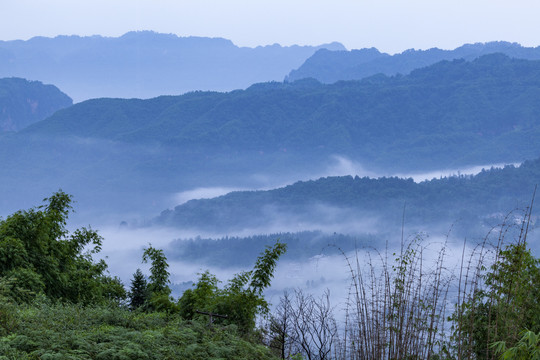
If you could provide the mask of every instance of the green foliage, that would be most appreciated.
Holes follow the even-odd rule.
[[[145,304],[148,298],[148,289],[146,280],[141,270],[137,269],[133,276],[129,293],[129,298],[130,300],[129,305],[131,310],[135,310],[139,308]]]
[[[206,316],[195,313],[197,311],[213,312],[228,317],[216,321],[223,324],[235,324],[243,334],[250,334],[255,328],[256,315],[268,313],[268,304],[264,298],[263,292],[270,284],[278,259],[286,250],[286,245],[278,241],[274,246],[266,248],[264,252],[257,259],[253,270],[235,275],[221,290],[218,286],[219,280],[207,271],[201,274],[193,289],[186,290],[178,302],[180,313],[185,319],[192,319],[197,318],[207,320]]]
[[[272,359],[269,349],[238,337],[253,329],[255,316],[268,307],[261,293],[270,283],[278,258],[285,250],[285,245],[280,243],[266,250],[257,261],[253,272],[240,273],[223,289],[217,288],[218,280],[208,272],[204,273],[195,288],[186,292],[177,305],[170,296],[168,264],[163,251],[149,246],[143,253],[143,262],[151,262],[149,284],[139,268],[135,273],[130,291],[130,310],[124,303],[126,292],[119,279],[105,275],[106,265],[104,261],[94,262],[91,255],[100,251],[102,239],[94,230],[84,228],[69,232],[66,228],[68,216],[71,210],[71,197],[61,191],[46,200],[46,204],[38,208],[18,212],[0,222],[0,345],[0,359],[218,359],[227,358]],[[178,313],[181,308],[184,318],[196,318],[195,309],[226,311],[231,315],[223,325],[233,325],[211,330],[199,322],[186,323]],[[141,308],[146,311],[132,311]]]
[[[169,278],[170,274],[167,270],[168,266],[167,259],[161,249],[156,249],[150,246],[144,250],[143,257],[143,262],[145,263],[151,260],[151,265],[150,270],[151,274],[149,277],[150,282],[147,285],[148,296],[145,305],[146,308],[154,311],[176,312],[178,310],[176,306],[173,302],[170,296],[171,290],[169,286],[170,282]]]
[[[143,255],[143,264],[151,260],[151,265],[148,288],[151,293],[170,294],[171,291],[168,285],[170,282],[169,278],[170,274],[167,270],[169,266],[167,262],[167,259],[161,249],[156,249],[150,246],[144,250]]]
[[[536,332],[540,331],[540,289],[540,259],[534,257],[524,243],[510,245],[500,251],[499,260],[491,266],[491,270],[486,276],[486,282],[492,298],[492,310],[497,316],[493,326],[497,328],[497,335],[503,338],[510,338],[516,341],[520,329],[524,327]]]
[[[28,302],[34,298],[38,294],[42,293],[45,287],[40,275],[30,269],[22,267],[12,269],[6,272],[4,279],[8,285],[6,293],[14,300],[17,302]]]
[[[278,259],[286,250],[286,245],[282,243],[278,242],[272,247],[268,247],[257,259],[253,270],[251,274],[251,281],[249,285],[250,291],[259,296],[262,296],[262,292],[270,285]],[[236,282],[236,287],[243,286],[242,282],[247,281],[249,278],[248,274],[243,275],[241,274]]]
[[[378,216],[384,219],[398,219],[395,215],[402,212],[403,204],[407,203],[407,220],[415,224],[438,223],[441,219],[454,221],[461,218],[465,222],[480,222],[488,215],[492,215],[498,212],[504,213],[516,206],[516,201],[524,202],[528,200],[531,192],[540,177],[540,159],[525,162],[518,167],[511,165],[498,169],[487,169],[474,176],[453,176],[416,183],[412,178],[406,179],[391,177],[374,178],[353,176],[328,177],[309,181],[301,181],[285,187],[264,191],[238,191],[211,199],[194,200],[162,213],[157,222],[171,226],[194,226],[218,229],[235,229],[260,226],[262,219],[268,218],[267,210],[270,206],[279,210],[279,214],[289,213],[304,221],[312,221],[318,214],[313,208],[313,203],[319,203],[356,212],[361,216],[367,212],[372,216]],[[258,241],[265,238],[253,237]],[[465,236],[472,236],[468,231]]]
[[[540,281],[540,259],[534,257],[528,248],[526,241],[520,241],[508,245],[498,251],[496,260],[482,278],[485,286],[480,288],[469,297],[460,306],[460,312],[456,311],[453,316],[456,326],[456,335],[462,343],[463,351],[472,351],[478,359],[493,359],[495,351],[508,353],[502,347],[509,346],[515,349],[524,347],[520,342],[520,331],[524,328],[530,329],[532,333],[540,332],[540,289],[538,285]],[[493,343],[498,344],[495,348],[488,346]]]
[[[492,344],[492,348],[494,348],[496,354],[500,354],[500,360],[540,360],[540,332],[536,334],[532,331],[526,330],[521,333],[521,338],[513,347],[509,348],[506,347],[506,342],[500,341]]]
[[[18,301],[30,301],[36,294],[43,293],[52,299],[59,299],[72,302],[91,303],[111,300],[120,301],[125,297],[125,291],[119,280],[106,275],[107,266],[103,260],[94,263],[91,255],[100,251],[102,240],[98,233],[90,228],[82,228],[69,233],[66,226],[71,207],[72,197],[61,190],[44,200],[45,204],[37,208],[17,212],[0,221],[0,276],[13,285],[9,287],[10,291],[6,295]]]
[[[216,300],[219,295],[218,280],[214,274],[210,274],[208,270],[203,273],[199,274],[199,279],[194,285],[194,289],[188,289],[183,293],[181,298],[178,300],[178,304],[180,311],[180,315],[185,319],[192,319],[198,317],[196,313],[197,310],[202,311],[210,311],[215,308]]]
[[[7,271],[12,268],[23,266],[28,256],[24,244],[19,239],[8,237],[4,237],[0,243],[0,269],[2,272]]]
[[[0,279],[0,336],[5,336],[13,332],[17,327],[17,322],[15,316],[17,309],[13,301],[12,296],[13,291],[12,289],[14,285],[13,283],[13,279],[4,277]]]
[[[132,312],[117,306],[83,306],[72,304],[50,304],[46,302],[36,302],[30,305],[21,305],[11,316],[16,326],[0,340],[0,359],[150,359],[154,360],[169,359],[269,359],[273,358],[265,347],[251,343],[240,338],[233,327],[216,328],[211,330],[196,322],[188,324],[178,316],[161,313],[150,313]]]
[[[102,295],[103,299],[112,303],[120,305],[124,305],[128,294],[120,278],[116,276],[112,277],[108,276],[105,276],[100,279],[103,283]]]

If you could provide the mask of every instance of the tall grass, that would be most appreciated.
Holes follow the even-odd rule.
[[[478,241],[464,240],[458,255],[449,261],[449,233],[437,249],[422,233],[406,239],[402,236],[399,251],[391,252],[388,246],[382,251],[356,251],[352,253],[341,252],[348,268],[350,284],[347,300],[343,305],[344,320],[337,324],[328,295],[317,298],[299,291],[287,295],[271,321],[282,327],[279,357],[290,358],[296,354],[308,359],[495,359],[492,343],[506,339],[509,346],[518,341],[524,326],[540,326],[536,320],[530,320],[530,313],[540,309],[531,303],[530,289],[536,287],[533,282],[540,279],[540,260],[532,258],[526,246],[531,223],[532,203],[522,212],[514,211],[506,215],[500,224],[492,228],[485,237]],[[324,334],[332,338],[317,341],[314,329],[322,329],[324,324],[336,324],[326,328]],[[311,316],[308,309],[319,308],[317,316]],[[324,342],[325,352],[318,351]]]
[[[452,277],[443,266],[446,253],[446,245],[439,250],[433,263],[426,263],[424,254],[426,247],[421,236],[417,236],[402,244],[400,253],[377,253],[374,257],[370,252],[363,254],[357,251],[352,257],[344,254],[350,274],[351,286],[345,308],[346,314],[344,331],[345,347],[344,358],[355,359],[400,359],[409,358],[428,359],[439,350],[445,335],[445,318],[448,293]]]
[[[523,330],[530,326],[536,331],[540,330],[540,307],[538,301],[540,294],[540,260],[533,257],[527,247],[527,239],[531,225],[534,196],[530,204],[525,210],[516,210],[506,215],[501,225],[494,227],[482,241],[469,253],[466,265],[461,267],[458,280],[459,290],[455,310],[451,320],[454,326],[453,339],[455,359],[496,359],[493,343],[502,341],[511,345],[517,343]]]

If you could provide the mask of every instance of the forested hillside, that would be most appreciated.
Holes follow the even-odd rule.
[[[341,1],[149,0],[0,0],[0,360],[540,360],[540,1],[345,0]]]
[[[273,153],[286,151],[309,156],[315,159],[334,154],[350,156],[362,162],[384,167],[399,162],[405,169],[473,163],[513,162],[536,157],[540,150],[540,144],[533,140],[540,131],[539,117],[540,105],[536,100],[540,93],[540,61],[513,60],[503,55],[488,55],[471,62],[460,60],[439,63],[404,76],[389,77],[377,76],[360,81],[340,82],[333,85],[323,85],[315,81],[303,81],[292,83],[264,83],[255,85],[246,90],[227,93],[197,92],[178,97],[163,97],[147,100],[98,99],[85,102],[65,110],[25,130],[24,135],[71,136],[118,140],[140,144],[161,144],[193,152],[216,154],[223,152],[252,153]]]
[[[302,262],[322,254],[335,253],[338,247],[345,251],[349,251],[367,246],[384,246],[384,236],[381,236],[382,231],[377,234],[356,234],[330,233],[316,230],[296,232],[280,232],[247,236],[228,236],[216,238],[204,238],[200,237],[175,239],[165,248],[171,260],[179,261],[196,264],[204,263],[225,268],[234,268],[240,266],[249,266],[253,258],[256,257],[262,247],[269,246],[275,243],[276,239],[287,244],[287,251],[282,257],[283,261]]]
[[[464,59],[470,61],[487,54],[501,53],[513,58],[533,60],[540,60],[540,47],[534,48],[524,47],[516,43],[500,42],[467,44],[452,50],[446,50],[435,48],[424,50],[418,50],[412,49],[392,55],[380,52],[375,48],[344,51],[330,51],[326,49],[319,50],[302,64],[298,69],[292,70],[284,80],[289,81],[294,81],[305,78],[313,78],[324,83],[332,83],[342,80],[359,80],[377,74],[384,74],[390,76],[398,74],[408,74],[415,69],[422,68],[443,60]]]
[[[204,229],[237,230],[244,228],[259,228],[277,221],[287,224],[287,220],[302,223],[310,223],[315,227],[355,218],[360,224],[363,217],[374,217],[386,224],[399,225],[405,204],[407,221],[411,224],[433,224],[439,222],[467,221],[475,224],[493,216],[495,221],[512,209],[528,203],[540,178],[540,159],[525,162],[519,167],[507,166],[502,169],[488,169],[474,176],[455,176],[416,183],[411,179],[389,178],[329,177],[311,181],[303,181],[281,188],[267,191],[235,192],[212,199],[193,200],[164,212],[155,220],[157,224],[172,226]]]
[[[277,44],[252,48],[238,47],[229,40],[221,38],[181,37],[171,34],[162,34],[149,31],[128,32],[121,37],[81,36],[34,37],[26,41],[0,41],[0,77],[16,76],[53,83],[63,89],[78,102],[84,100],[103,97],[140,98],[179,94],[195,90],[210,90],[227,91],[246,87],[257,82],[280,80],[291,70],[299,66],[318,49],[344,50],[343,46],[338,43],[315,46],[297,46],[283,47]]]
[[[289,83],[263,83],[230,93],[194,92],[180,96],[164,96],[147,100],[133,99],[95,99],[76,104],[26,128],[0,143],[0,159],[5,170],[0,175],[4,188],[0,203],[5,209],[16,199],[25,199],[29,205],[32,199],[62,187],[86,204],[85,209],[96,209],[106,203],[108,209],[116,208],[123,212],[137,207],[150,216],[171,205],[169,199],[174,193],[198,187],[231,187],[250,188],[273,187],[300,179],[319,177],[329,173],[338,155],[379,174],[453,168],[469,165],[518,162],[537,158],[540,153],[539,133],[540,61],[515,60],[496,53],[468,62],[463,60],[445,61],[417,70],[406,76],[377,76],[358,81],[340,82],[327,86],[310,79]],[[38,185],[31,179],[40,178]]]
[[[0,80],[0,133],[11,131],[18,131],[33,123],[42,120],[51,115],[58,110],[72,105],[72,100],[68,96],[52,85],[45,85],[37,81],[29,81],[19,78],[4,78]]]

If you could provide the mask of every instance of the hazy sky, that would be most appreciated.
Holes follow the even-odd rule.
[[[540,46],[540,20],[540,1],[536,0],[289,0],[106,0],[0,0],[0,40],[28,39],[34,36],[79,35],[91,35],[118,36],[132,30],[149,30],[186,36],[224,37],[241,46],[253,46],[277,43],[282,45],[303,44],[316,45],[324,42],[339,41],[349,48],[376,47],[381,50],[393,53],[411,48],[422,49],[437,47],[450,49],[466,43],[502,40],[521,43],[526,46]]]

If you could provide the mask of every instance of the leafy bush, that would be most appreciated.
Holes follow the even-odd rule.
[[[167,315],[163,313],[148,313],[134,312],[114,306],[85,306],[73,304],[39,302],[20,306],[13,316],[18,328],[0,341],[0,359],[133,359],[213,359],[226,358],[273,359],[264,346],[254,344],[240,338],[234,326],[209,329],[203,324],[187,322],[176,315]]]
[[[71,209],[72,197],[60,190],[49,198],[44,199],[45,204],[36,208],[17,212],[0,221],[0,277],[13,280],[7,295],[18,301],[29,301],[37,294],[42,292],[52,299],[88,304],[113,300],[122,301],[125,296],[125,291],[119,280],[106,275],[107,264],[102,260],[95,263],[91,256],[101,250],[102,239],[97,232],[89,228],[77,229],[70,234],[66,228],[67,220]],[[90,245],[90,250],[82,251]]]
[[[203,272],[193,289],[188,289],[178,301],[181,315],[187,319],[204,319],[205,315],[197,313],[197,311],[214,313],[227,316],[226,320],[219,317],[216,321],[222,324],[235,324],[243,334],[249,334],[254,330],[256,315],[268,313],[269,309],[268,304],[263,296],[263,290],[269,286],[279,257],[286,251],[286,245],[278,242],[272,247],[267,247],[257,260],[252,271],[238,273],[222,290],[218,286],[219,280],[213,275],[208,272]]]

